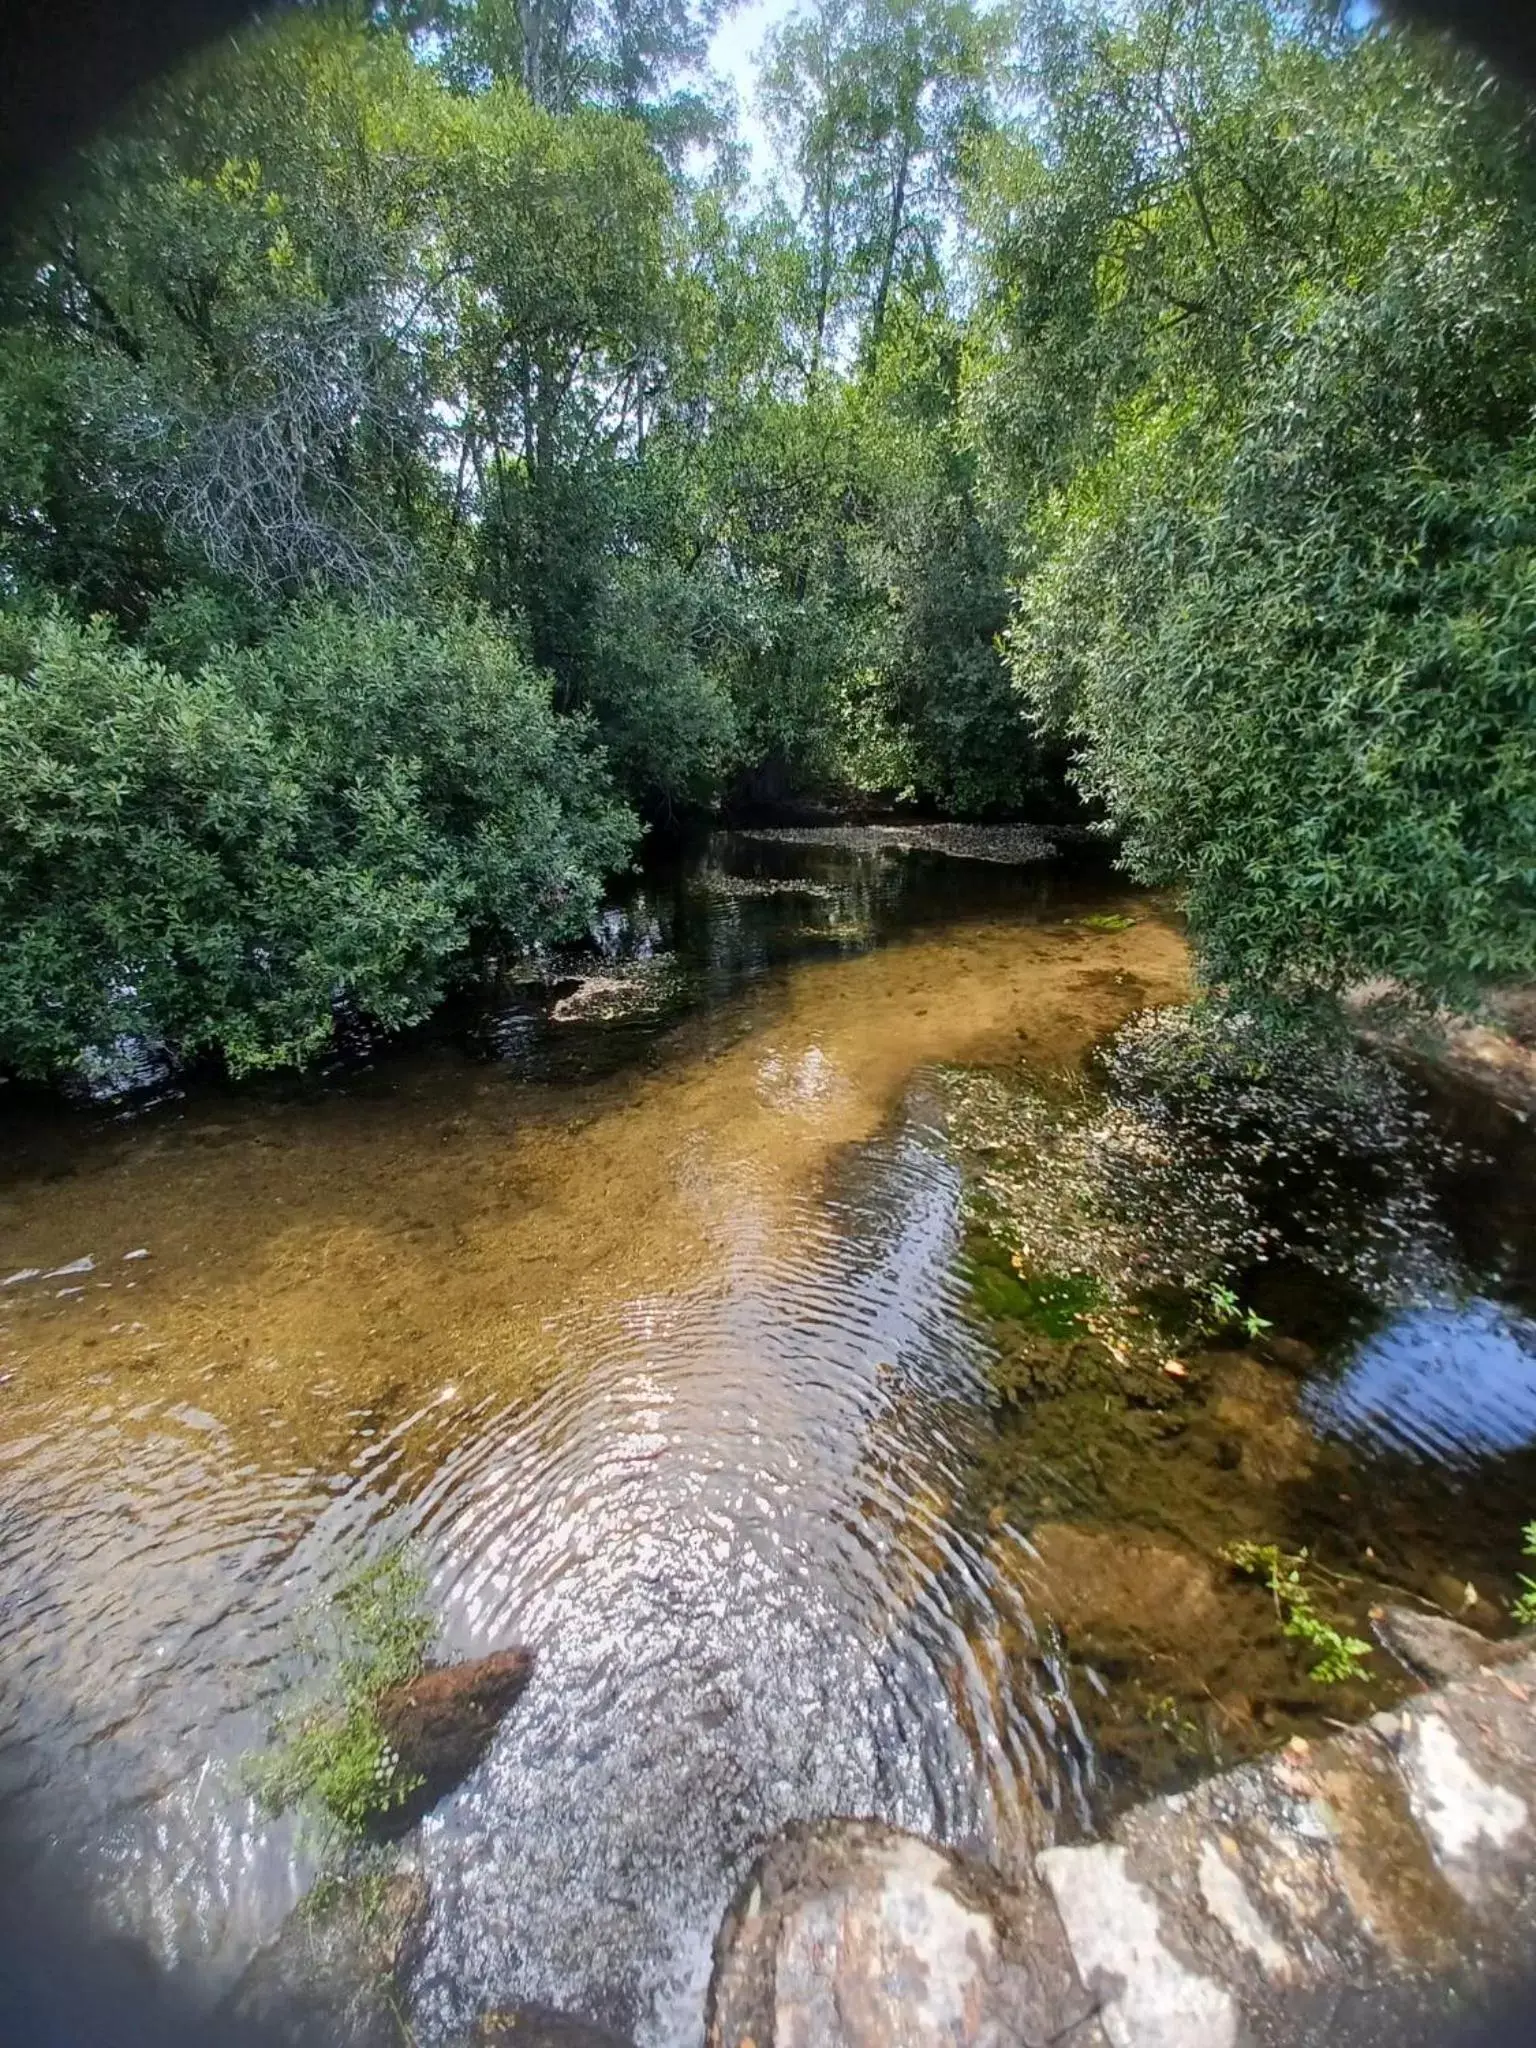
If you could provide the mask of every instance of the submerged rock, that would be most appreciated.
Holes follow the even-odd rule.
[[[401,1872],[383,1879],[357,1879],[325,1886],[291,1912],[273,1941],[255,1955],[226,2001],[225,2012],[239,2038],[283,2043],[283,2048],[401,2048],[404,1984],[419,1956],[428,1914],[429,1890],[420,1874]]]
[[[761,1856],[719,1933],[706,2024],[707,2048],[910,2048],[1040,2048],[1089,2016],[1093,2003],[1076,1979],[1060,1924],[1040,1889],[1009,1891],[991,1871],[918,1838],[867,1820],[793,1826]]]
[[[536,2048],[632,2048],[632,2043],[626,2038],[576,2016],[541,2005],[523,2004],[494,2009],[479,2016],[465,2046],[470,2048]]]
[[[1451,1619],[1398,1606],[1387,1607],[1378,1626],[1383,1641],[1417,1676],[1439,1682],[1470,1679],[1483,1670],[1512,1663],[1530,1654],[1532,1642],[1528,1636],[1494,1641]]]
[[[402,1812],[412,1820],[451,1791],[481,1761],[500,1722],[528,1684],[535,1662],[532,1650],[515,1648],[461,1663],[430,1668],[413,1679],[386,1689],[376,1700],[377,1719],[406,1771],[424,1781]]]
[[[1274,1494],[1284,1487],[1307,1480],[1317,1463],[1318,1445],[1312,1430],[1296,1412],[1297,1387],[1288,1370],[1278,1371],[1240,1353],[1207,1354],[1216,1369],[1211,1414],[1226,1440],[1239,1446],[1237,1464],[1245,1481],[1258,1491]]]
[[[1221,1629],[1224,1611],[1211,1564],[1171,1539],[1132,1527],[1091,1528],[1061,1522],[1037,1524],[1030,1535],[1030,1571],[1018,1575],[1077,1647],[1111,1653],[1141,1644],[1174,1658],[1195,1653]]]

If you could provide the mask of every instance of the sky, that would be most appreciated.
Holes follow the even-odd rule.
[[[796,0],[751,0],[724,16],[711,43],[710,68],[734,83],[740,105],[740,133],[751,154],[751,167],[754,180],[764,180],[771,166],[771,152],[766,133],[753,105],[756,57],[769,30],[792,14]]]

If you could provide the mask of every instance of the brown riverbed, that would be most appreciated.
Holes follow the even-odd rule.
[[[449,1386],[459,1404],[535,1394],[554,1363],[542,1332],[628,1297],[678,1292],[726,1274],[734,1244],[787,1228],[831,1159],[878,1133],[922,1064],[1014,1057],[1066,1065],[1141,1005],[1177,999],[1185,988],[1184,944],[1164,920],[1145,914],[1126,932],[1100,936],[1067,924],[985,920],[847,957],[808,959],[741,997],[721,1044],[718,1016],[680,1025],[654,1065],[591,1082],[547,1086],[440,1054],[388,1064],[366,1084],[301,1103],[205,1098],[148,1125],[57,1130],[0,1192],[0,1238],[16,1265],[53,1269],[90,1256],[94,1270],[8,1289],[0,1363],[16,1396],[44,1400],[87,1387],[196,1404],[252,1453],[322,1464],[346,1453],[360,1416],[382,1430]]]

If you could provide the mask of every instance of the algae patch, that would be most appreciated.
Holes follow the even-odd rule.
[[[1288,1259],[1371,1304],[1423,1299],[1449,1278],[1448,1244],[1430,1193],[1436,1146],[1426,1118],[1389,1062],[1316,1025],[1276,1023],[1209,1003],[1141,1013],[1104,1044],[1086,1076],[1051,1076],[1028,1071],[948,1069],[942,1076],[949,1138],[966,1172],[968,1216],[1017,1255],[1025,1273],[1092,1275],[1106,1303],[1177,1308],[1190,1331],[1208,1329],[1212,1310],[1260,1335],[1264,1318],[1244,1304],[1254,1274]]]
[[[1335,1306],[1334,1329],[1353,1328],[1438,1282],[1448,1268],[1430,1194],[1430,1137],[1402,1081],[1384,1061],[1328,1034],[1200,1005],[1142,1014],[1110,1039],[1081,1074],[953,1068],[941,1075],[947,1133],[965,1185],[964,1280],[988,1343],[994,1421],[975,1458],[970,1510],[992,1530],[995,1564],[1030,1616],[1007,1646],[1020,1693],[1043,1660],[1064,1674],[1073,1713],[1091,1733],[1111,1805],[1320,1729],[1330,1715],[1362,1716],[1399,1695],[1402,1675],[1369,1660],[1372,1604],[1429,1586],[1430,1547],[1417,1532],[1380,1563],[1359,1529],[1384,1530],[1418,1512],[1392,1497],[1357,1515],[1358,1461],[1311,1430],[1300,1407],[1301,1380],[1323,1364],[1317,1346],[1289,1334],[1286,1289]]]
[[[1017,1324],[1052,1340],[1068,1340],[1085,1332],[1085,1316],[1104,1301],[1103,1287],[1092,1273],[1030,1270],[1017,1253],[1010,1254],[1003,1245],[979,1231],[973,1232],[968,1247],[968,1275],[975,1304],[985,1316]]]

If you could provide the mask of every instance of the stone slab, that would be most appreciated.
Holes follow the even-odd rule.
[[[989,1871],[922,1840],[871,1822],[849,1821],[792,1829],[771,1846],[755,1867],[722,1930],[705,2034],[713,2048],[963,2048],[1047,2048],[1092,2013],[1092,2002],[1077,1980],[1060,1925],[1039,1888],[1007,1887]]]
[[[1405,2014],[1418,2014],[1429,2029],[1474,1988],[1526,1967],[1536,1948],[1536,1659],[1525,1645],[1488,1659],[1470,1650],[1458,1666],[1474,1673],[1362,1728],[1217,1776],[1187,1794],[1151,1801],[1120,1819],[1106,1844],[1047,1851],[1039,1860],[1085,1983],[1101,2000],[1103,2028],[1113,2048],[1247,2048],[1247,2043],[1312,2043],[1326,2005],[1353,2039],[1401,2043]],[[1454,1656],[1462,1647],[1437,1637]]]
[[[720,1932],[708,2022],[708,2048],[1189,2048],[1436,2048],[1469,2016],[1496,2004],[1536,1958],[1536,1649],[1529,1640],[1492,1647],[1453,1624],[1432,1619],[1409,1633],[1422,1663],[1461,1675],[1369,1724],[1216,1776],[1184,1794],[1150,1801],[1119,1818],[1104,1842],[1046,1849],[1020,1883],[872,1822],[833,1822],[792,1830],[766,1850]]]

